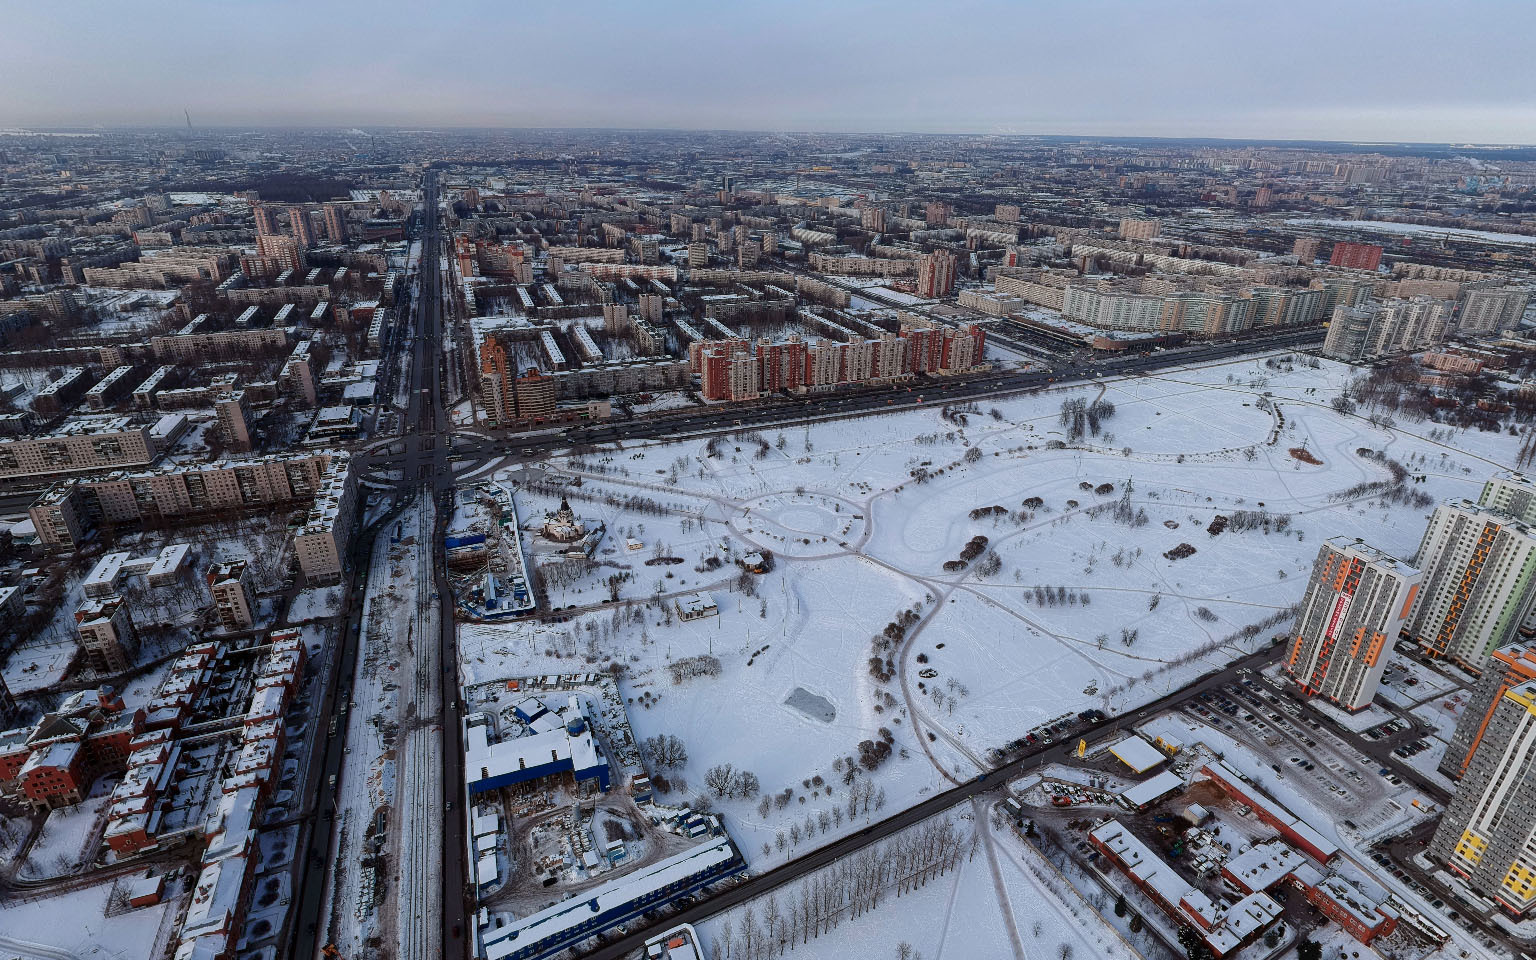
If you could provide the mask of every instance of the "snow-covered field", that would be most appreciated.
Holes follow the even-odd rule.
[[[90,795],[80,805],[58,808],[48,813],[41,832],[29,851],[27,859],[21,866],[20,875],[28,879],[57,877],[73,872],[93,859],[95,853],[94,844],[99,841],[102,822],[115,779],[102,778],[93,785]]]
[[[690,760],[671,777],[677,793],[701,793],[706,769],[727,762],[755,771],[765,794],[792,794],[762,815],[757,798],[713,800],[756,870],[801,851],[777,838],[863,789],[898,807],[976,771],[988,752],[1067,710],[1123,710],[1152,699],[1285,629],[1273,624],[1298,600],[1321,540],[1354,535],[1403,557],[1415,553],[1427,511],[1339,493],[1389,474],[1359,449],[1382,450],[1427,479],[1410,487],[1435,499],[1476,495],[1487,475],[1513,462],[1519,438],[1412,424],[1383,428],[1328,405],[1355,372],[1350,367],[1244,360],[991,401],[959,416],[929,408],[718,439],[695,438],[636,445],[548,463],[550,476],[582,485],[561,487],[590,528],[601,520],[609,531],[591,569],[569,572],[549,594],[568,622],[461,626],[461,663],[466,683],[509,675],[619,667],[636,737],[674,733],[686,742]],[[1099,433],[1068,444],[1060,416],[1064,399],[1096,399],[1115,406]],[[683,623],[654,600],[706,589],[721,615]],[[736,559],[758,548],[773,551],[776,566],[742,593]],[[885,739],[892,757],[846,786],[848,759]],[[667,665],[699,654],[719,659],[719,673],[673,682]],[[553,485],[518,493],[520,515],[535,518],[559,501]],[[1238,511],[1266,511],[1268,524],[1211,535],[1206,526]],[[966,568],[945,569],[979,535],[988,541]],[[904,610],[910,622],[889,643],[871,643]],[[659,543],[681,563],[647,565]],[[604,579],[627,575],[612,606]],[[839,822],[803,845],[854,828]],[[1181,560],[1164,557],[1181,543],[1195,549]],[[1254,640],[1238,631],[1268,621]]]
[[[150,960],[164,944],[161,927],[166,910],[175,908],[174,904],[127,910],[108,917],[108,902],[113,890],[112,883],[104,883],[60,896],[13,900],[6,905],[4,923],[0,925],[0,955],[21,958],[43,958],[88,957],[94,960]]]
[[[877,958],[937,960],[967,960],[983,958],[1064,956],[1083,958],[1131,958],[1139,955],[1064,880],[1050,881],[1052,867],[1007,828],[983,824],[978,842],[969,846],[956,868],[899,897],[890,889],[872,911],[843,921],[816,937],[804,936],[782,954],[798,958]],[[749,910],[756,925],[765,930],[769,909],[792,913],[799,904],[792,887],[771,906],[763,899],[712,918],[699,929],[707,947],[727,959],[740,952]],[[962,821],[969,836],[977,827],[974,814]],[[902,953],[904,943],[912,952]]]
[[[1286,220],[1288,224],[1303,226],[1323,226],[1374,231],[1379,233],[1411,236],[1424,235],[1511,245],[1525,245],[1536,244],[1536,237],[1525,235],[1437,225],[1370,220],[1359,221],[1351,220],[1298,218]]]

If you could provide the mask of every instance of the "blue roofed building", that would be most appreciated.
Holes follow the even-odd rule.
[[[528,734],[504,739],[499,738],[494,716],[485,713],[470,715],[465,722],[465,775],[468,794],[472,796],[527,782],[570,773],[577,784],[595,782],[599,790],[606,792],[610,787],[610,769],[577,698],[572,695],[567,706],[557,714],[539,701],[525,702],[513,710],[516,716],[527,724]]]

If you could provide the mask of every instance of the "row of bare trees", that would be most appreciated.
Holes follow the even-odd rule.
[[[713,960],[762,960],[785,953],[873,910],[892,897],[900,897],[949,872],[977,850],[976,831],[964,828],[950,815],[925,821],[878,845],[860,851],[800,880],[781,897],[773,893],[760,903],[748,903],[739,916],[726,916],[712,949]]]

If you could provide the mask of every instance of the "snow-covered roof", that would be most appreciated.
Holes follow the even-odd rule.
[[[1261,891],[1267,889],[1306,861],[1305,856],[1280,840],[1269,840],[1255,845],[1226,862],[1224,869],[1245,891]]]
[[[157,896],[161,893],[163,886],[163,877],[154,875],[147,875],[131,881],[128,885],[127,892],[130,900],[148,896]]]
[[[471,788],[478,783],[523,770],[535,770],[541,767],[568,762],[575,771],[588,770],[603,763],[589,727],[576,735],[569,734],[564,726],[542,733],[489,743],[486,728],[482,726],[470,726],[466,732],[465,770]]]
[[[1323,893],[1337,906],[1347,912],[1363,927],[1370,928],[1381,922],[1385,917],[1377,903],[1369,898],[1357,887],[1340,876],[1335,875],[1328,877],[1314,886]]]
[[[253,695],[247,717],[247,722],[272,718],[281,716],[284,712],[287,689],[280,685],[259,687]]]
[[[1281,906],[1263,892],[1256,892],[1244,898],[1226,910],[1226,928],[1240,941],[1251,934],[1260,930],[1278,917],[1281,911]]]
[[[1184,784],[1182,778],[1170,771],[1165,771],[1148,780],[1133,786],[1120,795],[1134,808],[1140,808],[1155,801],[1168,794],[1182,788]]]
[[[260,796],[257,787],[244,787],[238,790],[221,795],[218,805],[208,819],[207,844],[204,854],[204,864],[234,856],[244,856],[255,837],[255,818]]]
[[[1191,888],[1190,884],[1181,877],[1140,840],[1131,834],[1127,828],[1116,820],[1112,819],[1095,828],[1090,835],[1115,855],[1128,873],[1170,905],[1177,905]]]
[[[499,877],[499,869],[496,856],[494,851],[478,858],[476,865],[476,883],[482,885],[495,882]]]
[[[191,940],[183,938],[172,960],[221,960],[228,955],[230,946],[228,933],[210,933],[197,936]]]
[[[477,813],[472,816],[472,835],[476,837],[497,834],[500,829],[500,817],[497,812],[483,814]]]
[[[82,749],[82,742],[75,739],[64,739],[47,744],[43,749],[33,752],[19,772],[23,776],[38,768],[49,767],[67,768],[72,765],[79,756]]]
[[[247,862],[245,856],[233,856],[206,864],[195,882],[193,897],[185,915],[181,934],[183,938],[200,936],[204,934],[226,932],[234,916],[238,913],[244,884]]]
[[[1205,765],[1205,770],[1230,785],[1241,790],[1244,798],[1249,804],[1292,832],[1294,841],[1304,846],[1310,845],[1328,861],[1338,852],[1338,845],[1324,836],[1310,825],[1264,793],[1260,787],[1223,760],[1213,760]]]
[[[1111,753],[1138,774],[1155,768],[1166,760],[1166,756],[1140,736],[1132,734],[1108,748]]]
[[[501,960],[529,944],[553,940],[578,927],[589,919],[634,902],[644,895],[729,863],[736,855],[728,837],[718,837],[705,844],[663,860],[649,868],[634,873],[599,888],[591,898],[575,897],[511,923],[487,934],[484,949],[485,960]]]
[[[123,571],[124,566],[132,559],[132,554],[127,552],[111,552],[102,556],[91,569],[82,583],[82,588],[86,595],[94,597],[109,595],[114,592],[116,583]]]

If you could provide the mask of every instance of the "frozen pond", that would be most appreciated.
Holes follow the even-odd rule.
[[[809,718],[825,723],[830,723],[837,717],[834,705],[825,698],[797,686],[786,699],[784,703]]]

